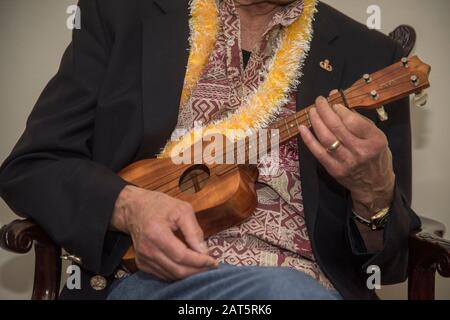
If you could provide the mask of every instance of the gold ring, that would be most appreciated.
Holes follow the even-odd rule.
[[[327,147],[327,151],[331,153],[335,151],[341,146],[341,142],[338,140],[336,140],[328,149]]]

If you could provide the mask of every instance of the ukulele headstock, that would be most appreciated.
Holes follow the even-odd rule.
[[[370,75],[366,74],[351,87],[343,92],[345,96],[348,107],[352,109],[377,109],[381,119],[388,116],[382,113],[384,112],[381,106],[405,97],[413,93],[420,94],[422,91],[430,86],[429,77],[431,67],[423,62],[416,56],[409,58],[404,58],[399,62],[392,65],[382,70],[376,72]]]

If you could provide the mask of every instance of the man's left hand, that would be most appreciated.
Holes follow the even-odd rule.
[[[308,148],[328,172],[332,176],[343,186],[351,192],[354,210],[360,215],[369,218],[376,212],[389,206],[392,201],[394,191],[395,179],[392,163],[392,157],[385,134],[369,119],[339,104],[331,106],[323,96],[316,99],[316,104],[309,113],[311,122],[315,135],[305,126],[301,126],[301,135]]]

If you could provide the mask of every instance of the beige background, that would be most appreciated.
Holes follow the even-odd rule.
[[[429,91],[430,97],[427,109],[412,109],[414,141],[413,147],[414,171],[414,208],[418,213],[441,221],[450,227],[450,171],[447,166],[450,162],[450,150],[448,141],[450,132],[447,122],[450,117],[450,108],[447,97],[449,87],[450,65],[448,61],[450,46],[447,32],[450,28],[450,1],[446,0],[425,1],[421,0],[327,0],[327,2],[361,22],[365,22],[367,18],[366,10],[369,5],[376,4],[382,8],[382,32],[390,32],[397,24],[405,23],[413,25],[418,33],[418,43],[415,52],[434,67],[431,77],[432,87]],[[57,69],[62,52],[70,40],[70,31],[66,29],[66,9],[68,5],[73,4],[76,0],[0,0],[0,157],[0,162],[6,157],[23,130],[27,116],[44,86]],[[21,256],[0,251],[0,299],[25,299],[30,296],[33,273],[33,254]],[[406,298],[406,289],[405,284],[382,288],[381,298]],[[450,280],[437,279],[437,297],[441,299],[450,299]],[[0,202],[0,226],[12,220],[14,216],[1,199]]]

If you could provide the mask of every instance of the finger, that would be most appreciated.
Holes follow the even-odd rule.
[[[198,268],[179,264],[173,261],[166,255],[162,251],[157,251],[154,256],[155,262],[162,268],[166,271],[175,279],[182,279],[192,275],[210,270],[209,267]]]
[[[332,107],[334,110],[344,124],[347,129],[353,134],[359,138],[364,139],[370,136],[372,132],[374,125],[370,120],[359,114],[350,110],[342,105],[339,104]]]
[[[159,279],[163,281],[170,282],[174,281],[177,279],[175,277],[165,270],[157,265],[156,263],[152,262],[148,262],[148,271],[144,271],[147,273],[151,274],[155,276]]]
[[[208,267],[210,268],[218,266],[216,260],[207,254],[199,253],[188,248],[179,238],[174,235],[173,231],[168,228],[167,230],[163,230],[154,243],[157,248],[161,251],[171,260],[175,263],[181,265],[188,266],[196,268],[201,268]]]
[[[329,96],[335,95],[336,94],[340,92],[336,89],[333,90],[331,90],[329,94]]]
[[[318,114],[324,123],[329,129],[346,147],[353,152],[357,143],[357,137],[353,135],[350,131],[348,131],[341,119],[334,111],[330,106],[327,100],[323,97],[319,97],[316,101],[316,109]]]
[[[153,274],[163,281],[171,282],[175,280],[176,280],[171,274],[162,268],[157,264],[153,262],[150,261],[149,263],[149,267],[153,270]]]
[[[329,172],[336,170],[339,164],[337,159],[331,156],[318,140],[314,136],[310,130],[305,126],[301,124],[300,129],[301,137],[311,152],[317,159]]]
[[[318,114],[316,109],[312,108],[310,112],[310,118],[313,129],[319,141],[325,148],[328,148],[339,139],[332,133],[324,123]],[[340,147],[333,151],[333,157],[334,157],[341,161],[347,161],[352,155],[347,148],[342,144]]]
[[[150,259],[148,259],[144,256],[139,256],[141,257],[136,257],[136,263],[139,269],[140,270],[146,273],[151,274],[164,281],[172,281],[176,279],[169,273],[156,264],[155,262]]]
[[[187,204],[184,212],[179,213],[175,222],[181,231],[187,243],[191,248],[200,253],[204,253],[208,252],[208,248],[204,241],[204,234],[197,220],[194,212],[191,206]]]
[[[329,95],[328,100],[331,104],[332,101],[337,101],[340,96],[339,95],[339,91],[337,89],[333,89],[335,90],[330,91]]]

